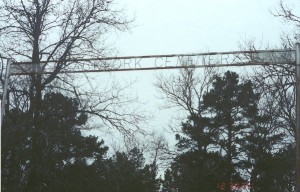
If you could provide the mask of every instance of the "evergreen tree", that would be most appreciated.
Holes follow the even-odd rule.
[[[224,179],[224,175],[222,171],[222,167],[224,166],[224,160],[219,154],[210,152],[211,153],[204,154],[198,150],[194,152],[187,152],[183,154],[178,156],[172,164],[170,168],[165,173],[165,178],[163,182],[162,189],[163,192],[182,192],[187,191],[192,192],[205,191],[210,192],[221,191],[222,187],[222,183]]]
[[[242,147],[245,154],[246,158],[241,160],[240,163],[243,167],[244,170],[249,170],[251,187],[251,192],[255,192],[264,191],[268,192],[293,191],[293,186],[295,186],[295,167],[294,163],[295,159],[295,147],[292,145],[284,146],[284,133],[275,131],[274,124],[270,123],[274,121],[273,117],[269,115],[262,115],[260,116],[255,116],[251,122],[251,127],[247,133],[242,143]]]
[[[246,132],[250,127],[250,121],[258,112],[257,106],[259,99],[259,95],[254,93],[252,82],[250,81],[239,83],[239,78],[236,73],[228,71],[222,76],[216,76],[209,91],[204,94],[202,100],[199,105],[200,107],[199,114],[192,114],[189,118],[187,122],[182,124],[182,135],[177,135],[178,142],[177,144],[178,150],[182,153],[175,160],[170,169],[165,174],[165,180],[163,184],[163,190],[168,191],[231,191],[233,185],[244,182],[245,180],[240,173],[241,166],[239,162],[243,152],[241,145]]]
[[[286,138],[281,127],[282,123],[280,119],[274,117],[272,107],[267,106],[272,102],[260,101],[259,94],[255,93],[253,89],[254,86],[251,81],[239,82],[239,78],[236,73],[228,71],[222,76],[216,76],[209,91],[204,94],[199,106],[199,114],[191,114],[186,122],[182,124],[182,134],[177,134],[176,137],[178,141],[177,146],[179,154],[170,167],[165,173],[165,178],[162,191],[167,192],[196,191],[232,191],[242,185],[249,184],[252,192],[269,191],[293,191],[295,184],[295,167],[294,163],[295,155],[295,145],[285,145],[284,139]],[[258,105],[263,105],[264,110],[259,110]]]
[[[163,192],[181,192],[188,191],[192,192],[203,191],[211,192],[219,190],[219,185],[224,179],[224,174],[221,172],[225,162],[223,157],[218,153],[210,151],[210,148],[214,137],[216,137],[216,131],[208,128],[209,122],[207,118],[201,116],[201,114],[193,114],[188,121],[182,124],[183,135],[176,134],[176,139],[178,140],[177,147],[181,154],[177,156],[169,169],[165,173],[165,179],[163,182]]]
[[[2,143],[2,191],[47,191],[53,184],[63,169],[69,166],[73,166],[77,163],[86,164],[87,159],[98,158],[102,158],[102,155],[107,151],[107,147],[103,147],[103,141],[98,142],[96,137],[82,137],[80,132],[76,127],[84,125],[87,119],[86,115],[78,112],[79,103],[74,99],[66,97],[59,93],[49,93],[45,95],[42,104],[42,111],[40,119],[42,123],[40,129],[32,129],[26,112],[22,112],[15,109],[11,110],[5,117],[3,125],[2,134],[3,138]]]
[[[11,110],[5,117],[2,132],[2,191],[49,192],[56,191],[79,192],[83,191],[100,192],[109,192],[113,191],[118,192],[151,192],[158,191],[159,187],[159,181],[156,177],[156,167],[152,165],[145,165],[145,160],[142,153],[136,148],[132,149],[129,153],[117,152],[112,158],[104,159],[103,155],[107,152],[108,148],[103,146],[104,142],[93,136],[83,137],[79,129],[86,123],[87,117],[84,113],[79,113],[79,104],[76,99],[70,98],[58,93],[49,93],[44,96],[42,104],[42,114],[40,118],[42,123],[40,129],[32,129],[26,112],[22,112],[15,109]]]
[[[118,152],[111,158],[104,161],[100,159],[95,162],[93,166],[97,172],[97,176],[102,186],[100,191],[111,192],[154,192],[159,190],[159,179],[156,178],[156,168],[153,168],[152,165],[145,165],[145,160],[141,152],[138,148],[134,148],[127,153],[122,152]]]
[[[259,99],[259,95],[254,93],[252,82],[250,81],[239,83],[239,78],[237,74],[233,72],[227,71],[222,78],[217,76],[212,85],[212,89],[203,96],[203,106],[205,109],[207,116],[210,116],[210,126],[218,132],[218,138],[213,142],[221,149],[220,153],[224,155],[226,162],[223,171],[225,174],[225,191],[231,191],[231,185],[238,182],[241,182],[241,177],[237,171],[239,167],[238,164],[241,152],[241,148],[240,143],[245,134],[245,132],[250,126],[250,118],[258,112],[257,106]]]

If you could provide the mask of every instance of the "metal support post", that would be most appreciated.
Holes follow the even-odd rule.
[[[300,43],[296,43],[296,84],[296,192],[300,192]]]
[[[4,82],[2,97],[2,101],[0,101],[1,108],[0,115],[1,116],[0,123],[0,138],[2,138],[2,123],[5,110],[6,97],[7,93],[9,77],[10,73],[10,68],[12,61],[12,59],[8,59],[7,61],[6,72]],[[0,154],[2,154],[1,147],[0,149]],[[2,181],[2,178],[0,174],[0,178]],[[1,158],[0,161],[0,166],[2,162],[1,163]]]
[[[7,62],[6,72],[4,82],[3,92],[1,106],[1,124],[2,124],[4,113],[5,115],[5,108],[7,93],[9,79],[10,73],[10,67],[12,63],[12,59],[8,59]]]

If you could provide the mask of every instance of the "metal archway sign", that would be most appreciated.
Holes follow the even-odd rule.
[[[12,60],[8,59],[2,97],[1,110],[1,124],[4,113],[6,95],[9,78],[9,76],[14,75],[47,74],[51,74],[56,68],[59,65],[67,64],[67,67],[59,71],[61,73],[77,73],[100,72],[132,71],[155,70],[161,70],[187,68],[221,67],[236,66],[272,65],[279,64],[288,64],[296,66],[296,151],[296,191],[300,192],[300,43],[296,43],[296,50],[256,50],[244,51],[222,52],[211,52],[205,53],[183,54],[155,55],[134,56],[114,57],[84,58],[70,58],[66,60],[62,60],[40,61],[39,63],[25,62],[12,62]]]
[[[10,75],[24,75],[37,73],[40,74],[50,74],[55,70],[58,65],[67,65],[58,73],[77,73],[100,72],[132,71],[153,70],[179,69],[180,68],[194,68],[215,67],[238,66],[263,65],[284,64],[295,64],[295,50],[257,50],[253,51],[244,51],[222,52],[195,53],[191,54],[180,54],[158,55],[131,56],[115,57],[84,58],[70,58],[66,60],[59,60],[41,61],[40,63],[24,62],[12,62]]]

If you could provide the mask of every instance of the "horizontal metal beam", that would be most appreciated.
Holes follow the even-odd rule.
[[[61,71],[58,73],[83,73],[102,72],[110,72],[139,71],[158,70],[166,70],[177,69],[196,68],[204,68],[209,67],[207,68],[214,67],[232,67],[251,66],[260,66],[258,65],[264,66],[271,65],[284,64],[295,65],[295,62],[276,63],[264,62],[246,62],[248,63],[244,63],[224,64],[217,64],[201,65],[197,65],[177,66],[173,66],[159,67],[155,67],[135,68],[127,68],[109,69],[105,69],[85,70]],[[33,73],[13,73],[15,74],[11,74],[11,76],[18,75],[26,75],[35,74]],[[53,72],[42,72],[39,74],[50,74]]]
[[[153,58],[168,57],[166,58],[175,57],[190,57],[199,56],[222,55],[241,54],[246,54],[265,53],[271,53],[290,52],[295,52],[295,50],[289,49],[291,50],[279,49],[275,49],[273,50],[255,50],[241,51],[221,52],[214,52],[200,53],[180,54],[173,54],[157,55],[153,55],[133,56],[129,56],[109,57],[103,57],[83,58],[69,58],[65,60],[50,60],[42,61],[38,62],[41,64],[50,63],[71,62],[90,61],[112,60],[129,59],[138,59],[149,58]],[[15,62],[15,64],[35,64],[32,62],[27,61],[29,62],[23,61],[25,62]]]

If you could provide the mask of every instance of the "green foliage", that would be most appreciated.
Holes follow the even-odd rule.
[[[254,86],[251,81],[239,82],[238,74],[228,71],[222,76],[216,76],[209,91],[205,93],[199,105],[200,107],[199,114],[191,114],[186,122],[182,123],[182,133],[176,135],[178,152],[181,152],[175,159],[171,166],[165,173],[165,179],[163,183],[163,192],[170,192],[199,191],[232,191],[235,185],[241,185],[246,182],[251,183],[252,191],[292,191],[294,186],[294,150],[291,145],[286,149],[282,148],[284,135],[279,131],[274,131],[277,127],[274,119],[267,113],[263,114],[258,110],[259,100],[259,94],[255,93],[253,88]]]
[[[71,98],[66,97],[59,93],[50,93],[45,95],[42,104],[41,123],[41,127],[31,127],[30,120],[28,117],[28,112],[23,112],[16,109],[11,110],[5,117],[2,134],[5,139],[2,142],[2,176],[3,180],[2,187],[2,191],[45,191],[51,184],[61,170],[79,161],[83,162],[90,158],[101,158],[103,154],[107,151],[107,147],[103,147],[103,141],[98,142],[96,137],[82,137],[79,130],[74,128],[85,123],[87,119],[86,115],[82,113],[78,113],[78,102]]]
[[[236,162],[239,158],[241,154],[240,143],[241,139],[244,135],[244,133],[250,126],[250,118],[258,112],[257,106],[259,99],[258,94],[254,94],[252,82],[250,81],[239,83],[239,78],[237,74],[233,72],[227,71],[223,77],[216,77],[212,85],[212,89],[203,96],[203,106],[204,110],[210,117],[210,126],[218,132],[218,138],[212,143],[220,148],[222,153],[226,159],[225,168],[225,186],[227,191],[230,191],[230,184],[239,182],[241,177],[238,174],[237,170],[238,166]]]
[[[77,127],[84,125],[88,117],[83,113],[79,113],[79,104],[77,100],[65,96],[59,93],[49,93],[44,96],[42,103],[41,123],[41,127],[31,127],[27,113],[16,109],[11,110],[5,117],[2,132],[2,191],[24,191],[33,192],[68,191],[72,192],[89,191],[94,192],[105,191],[143,191],[150,192],[158,190],[158,181],[156,178],[156,168],[149,165],[145,165],[143,154],[136,148],[130,151],[128,154],[117,152],[113,158],[107,159],[103,159],[103,155],[107,152],[108,148],[103,146],[104,141],[98,141],[98,138],[93,136],[83,137]]]
[[[205,191],[209,192],[218,191],[218,184],[222,182],[224,178],[223,169],[224,160],[221,156],[216,153],[204,153],[200,151],[196,151],[192,152],[187,152],[177,157],[171,167],[165,173],[165,179],[163,182],[163,192],[175,192],[191,191],[189,192]]]
[[[112,192],[120,192],[118,191],[127,192],[151,192],[158,191],[159,185],[159,181],[156,177],[156,168],[151,165],[145,165],[145,160],[142,154],[138,148],[134,148],[127,153],[121,152],[117,152],[113,157],[109,159],[104,161],[100,160],[100,161],[97,160],[92,166],[97,170],[98,176],[101,181],[105,187],[102,187],[103,191]],[[103,177],[103,172],[106,177]]]
[[[182,132],[176,135],[178,154],[171,164],[170,168],[166,170],[164,180],[157,179],[157,168],[155,164],[145,164],[144,155],[138,148],[134,148],[127,153],[121,152],[116,152],[113,157],[106,159],[102,157],[109,149],[104,146],[104,141],[99,141],[97,137],[82,137],[79,128],[84,127],[88,117],[80,111],[79,102],[75,99],[67,97],[59,93],[49,93],[44,96],[41,105],[41,112],[37,123],[40,127],[33,126],[29,112],[18,109],[11,109],[5,116],[2,129],[2,191],[48,192],[56,191],[127,192],[152,192],[159,191],[168,192],[203,191],[208,192],[231,191],[232,185],[250,182],[252,192],[268,191],[277,192],[293,191],[295,184],[295,145],[284,145],[284,132],[280,131],[278,119],[274,119],[267,109],[262,112],[258,109],[259,99],[259,94],[254,93],[252,81],[239,82],[239,78],[236,73],[227,71],[223,76],[216,76],[210,90],[204,94],[200,104],[199,114],[192,113],[181,126]]]

